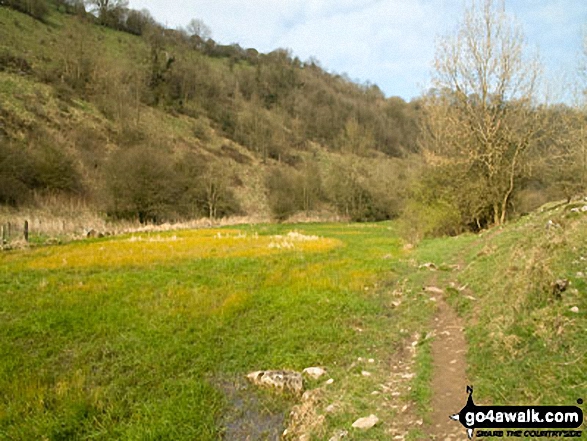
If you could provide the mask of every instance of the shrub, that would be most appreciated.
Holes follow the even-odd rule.
[[[300,179],[297,173],[293,170],[286,171],[281,169],[276,169],[268,174],[266,181],[266,185],[268,192],[268,202],[272,213],[277,220],[282,221],[297,212],[302,210],[302,205],[299,196],[299,192]]]
[[[106,167],[106,192],[108,200],[106,205],[108,214],[117,218],[137,218],[141,223],[150,222],[160,222],[172,217],[174,211],[174,204],[178,191],[172,168],[164,152],[151,148],[137,147],[131,149],[118,151],[111,157]]]
[[[46,0],[1,0],[0,5],[4,5],[31,16],[36,19],[43,20],[49,12],[49,8]]]
[[[43,144],[34,147],[32,154],[32,165],[31,186],[35,189],[51,192],[80,193],[83,188],[81,176],[72,158],[56,147]]]
[[[194,199],[201,213],[212,219],[220,218],[241,213],[240,205],[233,192],[230,188],[232,174],[231,170],[220,162],[206,162],[201,169],[201,174],[193,186]]]
[[[446,202],[439,201],[428,204],[413,200],[410,200],[405,207],[400,220],[401,228],[404,237],[411,242],[417,242],[423,238],[459,234],[462,230],[460,213],[457,208]]]
[[[328,189],[329,197],[335,206],[339,214],[347,217],[351,220],[357,222],[377,221],[391,219],[394,215],[394,202],[392,202],[392,195],[388,195],[377,185],[376,178],[372,173],[376,165],[367,163],[360,163],[357,158],[349,157],[335,163],[329,173]]]
[[[30,189],[27,184],[30,166],[27,162],[28,159],[20,150],[7,145],[0,143],[0,203],[15,206],[20,205],[29,199],[30,193]]]

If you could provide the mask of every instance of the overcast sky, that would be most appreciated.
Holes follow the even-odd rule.
[[[465,2],[461,0],[171,0],[129,0],[132,9],[148,9],[159,22],[171,28],[184,27],[193,18],[199,18],[211,28],[213,40],[223,44],[237,43],[246,48],[251,47],[263,52],[269,52],[277,48],[287,48],[304,61],[314,56],[326,70],[341,74],[346,73],[352,80],[377,84],[387,96],[400,96],[408,101],[428,89],[436,38],[454,30],[462,15]],[[506,0],[506,12],[515,17],[522,27],[532,50],[538,49],[544,64],[546,75],[557,89],[561,83],[561,78],[568,78],[576,73],[582,46],[582,37],[587,29],[587,0]]]

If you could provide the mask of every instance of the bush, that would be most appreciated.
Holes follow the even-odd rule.
[[[4,5],[31,16],[36,19],[43,20],[49,12],[49,8],[46,0],[0,0],[0,5]]]
[[[13,148],[5,144],[0,143],[0,203],[13,206],[17,206],[27,201],[30,196],[30,189],[28,185],[28,180],[30,165],[27,163],[28,159],[19,149]]]
[[[266,187],[268,191],[268,200],[269,206],[275,218],[280,221],[284,220],[298,212],[303,211],[307,213],[315,209],[320,202],[324,200],[322,184],[317,164],[305,162],[301,171],[297,170],[292,167],[277,168],[271,171],[268,175],[266,181]]]
[[[191,182],[191,186],[188,190],[188,194],[192,194],[195,205],[200,213],[212,219],[220,218],[241,213],[241,208],[239,203],[230,187],[232,176],[231,170],[220,162],[207,162],[200,168],[200,174],[196,180]]]
[[[81,176],[76,167],[72,159],[67,154],[55,147],[41,144],[35,147],[32,158],[32,165],[31,186],[35,189],[51,192],[76,193],[81,193],[83,188]]]
[[[438,201],[434,203],[428,204],[413,200],[410,200],[406,205],[400,220],[401,229],[405,238],[411,242],[417,242],[426,237],[432,237],[450,235],[456,235],[462,232],[461,217],[457,208],[445,202]]]
[[[161,222],[172,217],[175,211],[174,203],[179,189],[167,156],[161,151],[151,148],[136,147],[131,149],[118,151],[111,157],[106,167],[106,192],[108,200],[106,206],[109,215],[117,218],[138,219],[141,223],[150,222]]]
[[[32,72],[31,66],[27,60],[21,56],[12,54],[12,53],[5,51],[0,54],[0,71],[7,71],[11,73],[23,74],[27,74]]]
[[[300,178],[294,170],[285,171],[281,169],[276,169],[269,173],[266,181],[266,185],[268,192],[268,202],[272,213],[277,220],[282,221],[299,211],[303,209],[299,196],[299,192]]]
[[[370,163],[361,163],[355,158],[350,157],[335,163],[330,171],[328,184],[329,196],[340,215],[348,217],[351,221],[362,222],[388,220],[396,214],[394,209],[397,204],[394,200],[394,194],[387,194],[385,190],[381,188],[373,171],[377,165]]]
[[[0,143],[0,203],[13,206],[18,206],[30,201],[32,192],[37,191],[48,193],[61,193],[74,194],[83,192],[82,178],[72,159],[56,148],[37,141],[30,149],[26,150],[20,146]]]

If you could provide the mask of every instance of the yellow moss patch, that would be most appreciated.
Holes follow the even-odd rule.
[[[307,252],[324,252],[342,244],[339,240],[326,238],[296,239],[294,235],[284,239],[280,236],[262,236],[245,234],[237,230],[198,230],[173,233],[151,234],[137,234],[113,240],[88,243],[77,243],[42,251],[28,262],[29,268],[52,269],[66,268],[140,266],[189,259],[221,258],[232,257],[261,257],[290,251]],[[287,246],[275,246],[275,244],[287,244]]]

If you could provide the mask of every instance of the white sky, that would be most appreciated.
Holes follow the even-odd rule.
[[[185,26],[193,18],[200,18],[212,29],[212,38],[222,44],[238,43],[245,48],[251,47],[265,53],[278,48],[287,48],[304,61],[314,56],[326,70],[341,74],[346,73],[353,80],[377,84],[387,96],[400,96],[408,101],[428,90],[436,37],[453,30],[461,17],[465,2],[461,0],[225,0],[129,0],[132,9],[148,9],[159,22],[171,28]],[[546,77],[557,94],[568,93],[561,99],[569,100],[569,89],[562,85],[561,78],[569,78],[576,74],[582,48],[582,37],[587,27],[587,0],[506,0],[506,11],[521,24],[526,35],[530,49],[539,51],[545,66]]]

